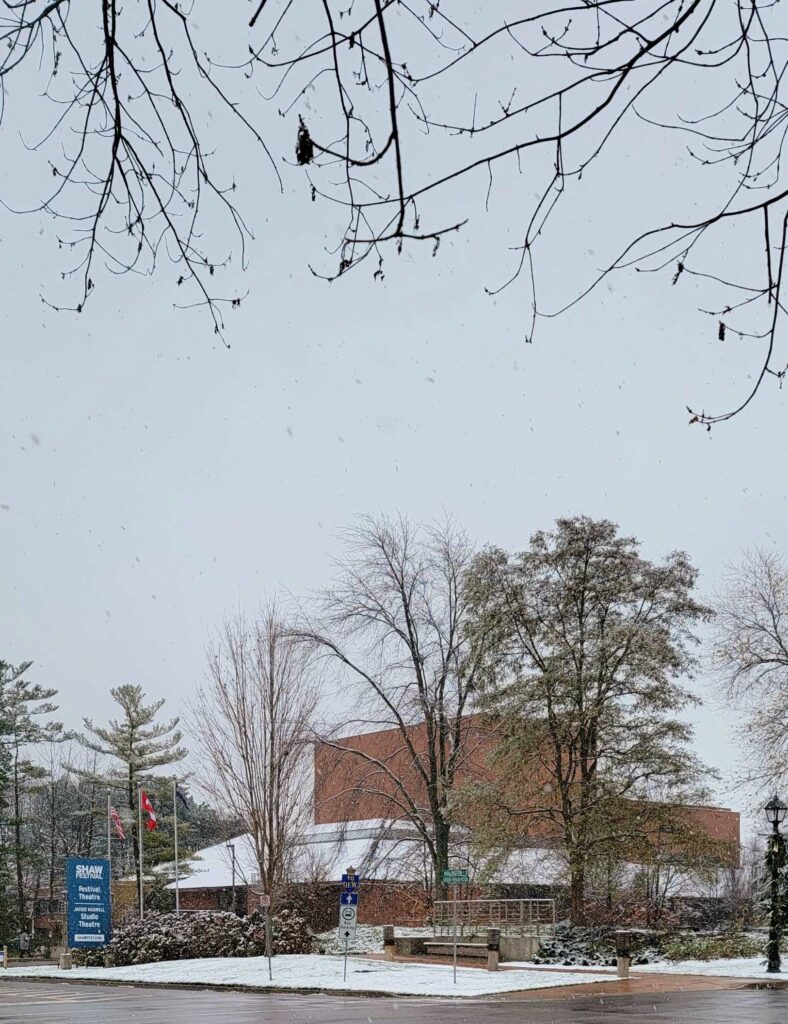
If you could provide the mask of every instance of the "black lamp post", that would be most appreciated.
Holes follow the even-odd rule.
[[[780,941],[783,925],[783,900],[781,890],[784,882],[781,876],[786,860],[785,839],[779,829],[788,812],[788,807],[775,794],[764,808],[767,819],[772,826],[772,831],[767,840],[766,862],[770,878],[770,901],[769,934],[767,946],[767,973],[781,973]]]

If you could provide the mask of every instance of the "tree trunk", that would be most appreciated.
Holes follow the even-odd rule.
[[[450,826],[437,814],[434,818],[434,851],[433,860],[434,882],[434,900],[446,899],[446,887],[443,881],[443,871],[449,867],[449,854]]]
[[[585,866],[579,858],[572,858],[570,862],[570,920],[573,925],[585,925]]]
[[[24,877],[22,859],[22,824],[20,798],[20,789],[18,763],[18,758],[15,754],[13,769],[14,828],[14,848],[17,888],[17,901],[20,930],[26,927],[26,903],[24,887]]]

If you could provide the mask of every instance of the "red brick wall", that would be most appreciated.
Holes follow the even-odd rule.
[[[402,817],[403,809],[398,801],[399,793],[390,773],[401,779],[415,802],[427,802],[421,774],[399,729],[388,729],[340,739],[334,745],[316,744],[314,758],[315,821],[319,824],[384,818],[389,819]],[[495,739],[494,734],[481,715],[466,719],[462,744],[464,751],[458,765],[457,782],[489,777],[487,758]],[[410,744],[418,759],[426,759],[428,744],[426,729],[423,724],[413,726],[409,731]],[[371,760],[385,763],[386,771]]]
[[[358,923],[370,925],[396,924],[401,925],[423,925],[429,912],[429,898],[425,889],[416,883],[365,881],[362,885],[359,903]],[[338,914],[341,882],[291,883],[282,898],[284,904],[303,914],[315,931],[324,931],[338,925]],[[209,910],[229,910],[231,905],[231,889],[186,889],[180,893],[180,906],[183,911]],[[239,886],[236,893],[239,911],[243,912],[246,906],[246,889]],[[249,901],[249,911],[254,908],[253,896]]]
[[[398,798],[397,789],[389,774],[369,759],[384,763],[393,774],[402,779],[416,802],[427,803],[419,772],[406,742],[398,729],[387,729],[344,738],[333,745],[317,744],[314,755],[315,783],[315,821],[319,824],[372,819],[402,819],[406,812]],[[463,744],[465,752],[457,771],[457,783],[476,778],[490,781],[492,772],[488,758],[496,740],[495,732],[483,716],[471,716],[466,721]],[[685,808],[687,819],[711,838],[723,842],[730,848],[732,860],[738,857],[740,838],[739,813],[723,808],[699,806]],[[418,758],[424,758],[427,750],[427,734],[424,725],[415,725],[409,731],[410,743]],[[534,791],[533,774],[542,771],[535,757],[533,766],[523,765],[523,778],[528,773],[530,788]],[[549,826],[536,823],[536,827],[547,838]]]

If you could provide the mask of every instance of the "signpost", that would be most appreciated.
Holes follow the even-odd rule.
[[[342,875],[342,889],[340,895],[339,928],[339,939],[344,942],[344,954],[343,981],[346,980],[348,947],[349,941],[356,938],[358,902],[359,875],[355,872],[353,867],[349,867],[346,873]]]
[[[106,945],[111,937],[110,902],[110,878],[109,861],[104,858],[66,858],[67,932],[67,948],[94,948]]]
[[[268,965],[269,981],[272,981],[272,938],[270,913],[271,899],[271,895],[264,892],[259,888],[252,889],[258,899],[258,908],[264,911],[265,944],[266,954]]]
[[[453,887],[453,983],[456,984],[457,980],[457,887],[461,884],[467,884],[469,880],[468,872],[464,869],[444,869],[442,873],[442,880],[444,885]]]

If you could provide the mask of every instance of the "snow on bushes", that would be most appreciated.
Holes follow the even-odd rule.
[[[179,915],[151,913],[142,921],[136,921],[116,931],[112,941],[101,949],[74,951],[75,964],[85,966],[129,966],[137,964],[208,957],[246,957],[263,955],[265,951],[265,917],[258,911],[243,919],[231,913],[206,911]],[[314,940],[304,919],[288,910],[283,910],[272,918],[273,954],[300,954],[313,952]]]
[[[533,958],[533,963],[572,966],[587,966],[616,965],[615,928],[610,926],[574,927],[567,924],[558,924],[554,935],[542,939],[538,953]],[[665,959],[658,948],[656,933],[643,930],[631,930],[632,964],[644,964]]]

